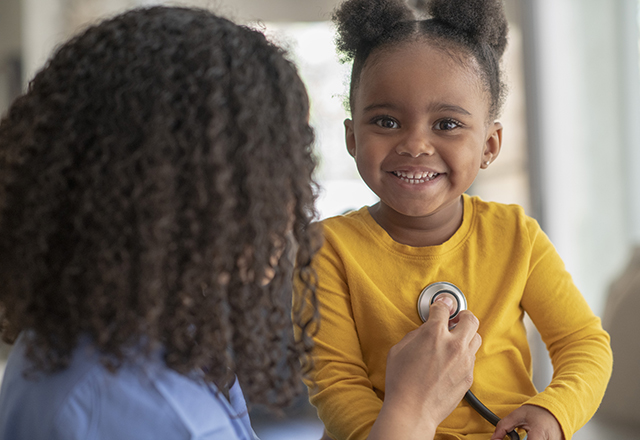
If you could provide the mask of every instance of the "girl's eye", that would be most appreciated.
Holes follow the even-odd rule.
[[[392,129],[399,128],[399,124],[393,119],[389,117],[381,117],[375,120],[376,125],[380,126],[380,127],[388,129]]]
[[[444,119],[437,122],[436,123],[434,127],[436,130],[449,131],[453,130],[460,127],[462,124],[459,122],[453,119]]]

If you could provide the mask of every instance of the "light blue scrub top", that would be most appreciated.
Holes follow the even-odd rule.
[[[24,334],[22,334],[11,351],[0,390],[0,440],[111,440],[115,439],[156,440],[258,440],[250,425],[245,401],[237,381],[230,391],[229,401],[213,386],[196,379],[184,376],[166,367],[160,360],[139,364],[124,364],[114,375],[104,368],[92,346],[85,342],[75,350],[71,364],[67,369],[50,375],[40,374],[37,381],[26,379],[22,373],[30,364],[24,356]]]

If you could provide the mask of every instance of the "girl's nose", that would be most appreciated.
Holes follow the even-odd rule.
[[[397,145],[396,150],[398,154],[416,158],[423,155],[431,156],[435,150],[428,137],[420,133],[413,133],[406,137]]]

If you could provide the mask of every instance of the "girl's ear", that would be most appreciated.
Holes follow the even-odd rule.
[[[503,127],[500,122],[497,121],[489,126],[482,156],[481,168],[486,169],[495,159],[499,155],[501,148]]]
[[[345,138],[347,149],[350,155],[355,159],[356,149],[355,134],[353,128],[353,121],[350,119],[344,119],[345,133]]]

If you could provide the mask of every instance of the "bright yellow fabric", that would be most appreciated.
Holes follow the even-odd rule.
[[[551,243],[534,220],[526,216],[521,207],[487,202],[464,195],[464,218],[460,229],[445,244],[428,247],[412,247],[397,243],[370,216],[366,207],[356,212],[323,221],[325,244],[313,262],[319,279],[320,328],[316,337],[314,381],[317,388],[310,387],[311,400],[330,434],[338,440],[366,439],[384,399],[386,357],[390,348],[407,333],[422,324],[417,312],[417,298],[424,287],[436,281],[450,281],[465,293],[469,308],[479,319],[483,343],[477,355],[472,391],[501,418],[525,402],[548,408],[559,421],[567,440],[593,415],[601,400],[611,372],[612,359],[608,335],[575,286]],[[531,382],[531,359],[523,319],[525,311],[531,316],[550,352],[555,371],[553,381],[546,390],[538,394]],[[439,427],[436,439],[488,439],[494,428],[463,401]]]

